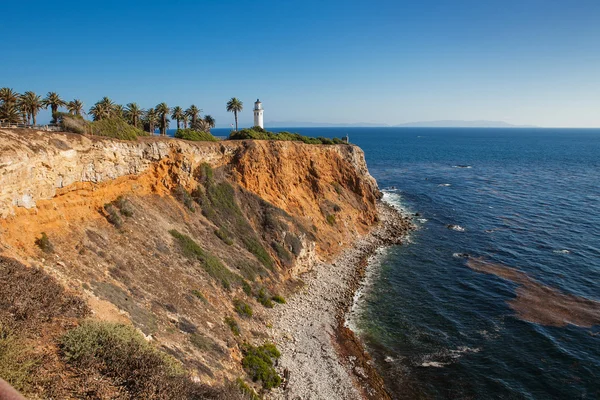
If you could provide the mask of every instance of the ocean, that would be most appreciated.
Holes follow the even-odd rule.
[[[296,128],[288,130],[312,136],[346,136],[364,150],[369,169],[383,191],[385,200],[414,215],[418,229],[411,234],[405,245],[380,250],[371,260],[365,284],[349,316],[350,326],[359,334],[396,399],[600,399],[600,326],[595,318],[598,305],[585,299],[600,301],[600,130],[551,129],[327,128]]]

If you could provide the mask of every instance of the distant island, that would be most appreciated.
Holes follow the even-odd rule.
[[[287,128],[310,127],[389,127],[390,125],[378,123],[369,123],[365,122],[351,123],[336,123],[314,122],[290,121],[268,121],[264,124],[271,128]]]
[[[501,121],[477,120],[439,120],[437,121],[430,121],[414,122],[394,125],[394,127],[461,127],[486,128],[512,128],[537,127],[533,125],[516,125]]]
[[[265,125],[274,128],[320,127],[437,127],[439,128],[444,127],[461,128],[459,127],[480,128],[532,128],[537,126],[531,125],[518,125],[512,124],[502,121],[476,120],[437,120],[435,121],[422,121],[405,123],[393,125],[378,123],[359,122],[357,123],[334,123],[312,122],[290,121],[268,121]]]

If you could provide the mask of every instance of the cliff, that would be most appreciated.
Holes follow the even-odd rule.
[[[261,343],[270,337],[268,320],[262,306],[273,306],[270,297],[288,293],[303,285],[298,275],[311,269],[316,260],[328,260],[378,222],[376,199],[380,196],[375,180],[369,175],[361,149],[348,145],[309,145],[295,142],[229,141],[214,143],[195,143],[155,137],[129,142],[63,133],[34,132],[25,130],[0,130],[0,255],[11,264],[37,267],[64,287],[69,295],[83,300],[93,318],[132,324],[157,346],[180,361],[194,379],[213,385],[245,375],[240,365],[242,342]],[[52,334],[40,335],[41,325],[29,332],[24,339],[41,358],[54,360],[54,371],[71,368],[60,360],[57,344],[69,324],[53,328]],[[61,379],[57,389],[59,396],[74,395],[84,386],[71,372],[70,379]],[[98,382],[93,385],[99,398],[113,396],[119,385],[111,381],[112,392]],[[31,397],[49,395],[44,385],[36,384],[27,388]],[[241,302],[254,308],[253,318],[243,318],[236,307]],[[0,314],[0,325],[10,323],[12,317]],[[236,336],[231,320],[241,329]]]

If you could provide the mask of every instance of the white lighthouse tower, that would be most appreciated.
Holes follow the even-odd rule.
[[[259,126],[264,129],[263,116],[263,111],[262,104],[258,98],[257,100],[254,104],[254,126]]]

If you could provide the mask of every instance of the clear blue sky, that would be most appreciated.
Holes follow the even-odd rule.
[[[377,1],[241,1],[77,1],[36,1],[3,1],[0,7],[0,86],[9,86],[20,92],[32,90],[41,94],[55,90],[66,99],[81,98],[88,107],[105,95],[122,104],[135,101],[147,108],[164,101],[171,106],[196,104],[217,120],[218,126],[228,126],[234,119],[225,109],[225,102],[235,95],[246,105],[240,117],[240,125],[252,125],[252,104],[259,96],[265,107],[265,121],[370,122],[393,124],[414,121],[452,119],[484,119],[545,126],[600,126],[600,1],[575,0]]]

